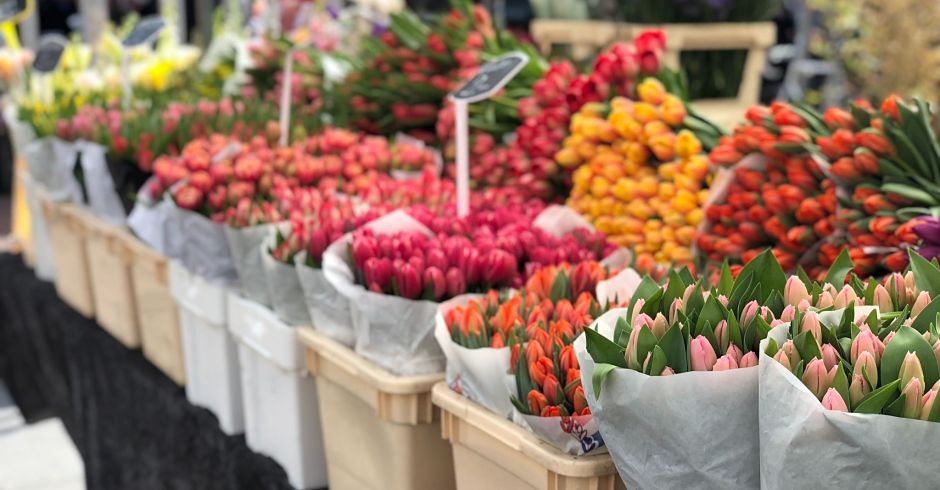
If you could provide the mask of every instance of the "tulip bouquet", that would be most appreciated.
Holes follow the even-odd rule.
[[[767,488],[794,488],[826,474],[839,486],[858,479],[857,475],[847,476],[853,460],[861,456],[878,470],[860,469],[864,480],[876,486],[899,483],[909,487],[930,486],[934,475],[916,463],[923,452],[933,445],[940,432],[931,422],[940,421],[940,411],[935,404],[940,374],[940,337],[938,331],[940,268],[908,250],[912,269],[906,275],[893,274],[881,282],[871,279],[864,283],[854,276],[848,281],[847,306],[809,307],[810,302],[827,304],[829,300],[813,300],[826,294],[818,283],[793,285],[795,294],[790,303],[802,297],[785,331],[773,331],[763,346],[760,365],[761,480]]]
[[[726,263],[716,281],[697,280],[686,270],[672,271],[663,286],[645,277],[633,291],[628,308],[614,308],[600,317],[575,344],[588,402],[620,473],[629,487],[647,488],[692,484],[750,489],[758,485],[757,414],[758,346],[785,313],[786,275],[770,251],[765,251],[739,270],[736,278]],[[730,418],[736,421],[735,431],[701,429]],[[691,410],[703,415],[693,420],[681,416]]]
[[[490,291],[484,296],[462,297],[442,304],[436,319],[435,336],[447,358],[447,380],[452,388],[502,416],[515,416],[543,439],[572,454],[583,454],[601,445],[594,435],[596,428],[590,422],[590,415],[580,383],[580,370],[570,343],[610,304],[607,285],[639,277],[630,269],[612,275],[608,265],[589,261],[573,265],[565,264],[544,267],[536,271],[518,291]],[[506,375],[512,375],[512,396],[506,390]]]
[[[769,107],[752,107],[746,112],[747,123],[735,128],[734,135],[724,137],[709,156],[713,163],[727,167],[705,210],[706,222],[704,231],[696,237],[696,244],[709,261],[720,261],[727,257],[740,257],[745,264],[769,246],[785,270],[795,270],[799,264],[813,277],[821,277],[838,254],[838,249],[819,248],[818,244],[834,234],[836,223],[836,185],[824,172],[825,165],[804,147],[812,142],[815,134],[828,135],[829,131],[817,114],[801,106],[776,102]]]
[[[596,227],[618,245],[632,247],[639,263],[665,263],[690,264],[693,257],[692,248],[696,227],[703,219],[709,165],[698,138],[691,130],[681,129],[686,117],[686,108],[679,98],[667,92],[657,79],[647,78],[636,88],[640,98],[635,102],[617,97],[609,105],[587,104],[571,120],[572,135],[565,140],[565,146],[555,157],[562,166],[576,169],[573,175],[574,184],[568,204],[591,219]]]

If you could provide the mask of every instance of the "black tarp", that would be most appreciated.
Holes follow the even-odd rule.
[[[227,436],[218,429],[217,419],[208,411],[187,403],[184,392],[145,359],[140,352],[127,349],[92,321],[84,318],[59,300],[52,284],[38,280],[16,255],[0,254],[0,374],[27,420],[33,421],[52,416],[61,418],[84,461],[88,489],[252,489],[290,489],[285,473],[273,460],[255,453],[246,447],[243,436]]]

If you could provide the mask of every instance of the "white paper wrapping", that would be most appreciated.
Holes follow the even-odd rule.
[[[440,304],[435,319],[434,335],[446,358],[446,380],[451,389],[465,396],[501,416],[509,418],[513,408],[504,380],[510,371],[511,349],[507,347],[496,349],[487,347],[474,349],[464,347],[452,341],[444,316],[446,312],[458,306],[464,306],[472,299],[479,299],[481,295],[469,294],[459,296]]]
[[[150,182],[157,177],[151,177],[138,194],[132,210],[127,220],[128,225],[138,238],[155,250],[165,255],[167,247],[165,241],[165,224],[173,206],[168,200],[157,199],[149,192]]]
[[[120,198],[117,193],[112,177],[108,168],[106,158],[107,148],[98,144],[86,141],[80,141],[76,143],[81,156],[79,160],[82,167],[85,187],[88,198],[87,204],[92,214],[115,226],[124,226],[127,217]]]
[[[329,282],[321,269],[316,269],[305,265],[306,256],[304,252],[295,255],[295,269],[303,294],[306,307],[314,329],[347,346],[352,347],[355,342],[355,336],[349,304],[348,300]]]
[[[47,222],[42,212],[40,196],[43,192],[27,172],[23,179],[27,205],[31,216],[31,228],[33,245],[35,249],[35,271],[38,278],[49,281],[55,280],[55,262]]]
[[[297,273],[294,266],[285,264],[273,258],[269,252],[275,246],[276,234],[273,229],[271,233],[261,246],[260,250],[268,293],[274,311],[278,318],[287,325],[294,326],[308,325],[311,323],[304,299],[304,296]]]
[[[584,229],[595,230],[589,221],[572,209],[566,206],[560,205],[549,205],[533,220],[533,226],[537,227],[552,233],[555,237],[560,238],[566,234],[578,229]]]
[[[271,223],[243,228],[224,227],[230,254],[241,285],[241,290],[247,298],[265,306],[271,306],[262,259],[261,247],[265,240],[275,227]]]
[[[78,155],[77,145],[54,137],[47,137],[32,141],[23,150],[22,155],[26,162],[33,179],[44,188],[50,200],[58,202],[72,202],[81,203],[83,199],[81,189],[73,171]]]
[[[761,345],[759,372],[759,411],[761,488],[768,489],[817,488],[824,485],[829,488],[936,488],[937,476],[930,459],[940,440],[940,424],[884,415],[846,413],[826,410],[805,385],[781,365],[763,353],[766,342]]]
[[[757,395],[758,369],[750,368],[718,372],[689,372],[667,377],[649,376],[629,369],[614,369],[602,385],[601,400],[594,397],[592,381],[594,363],[586,349],[586,343],[582,334],[574,344],[581,367],[582,384],[590,407],[619,473],[628,488],[649,489],[674,488],[758,488],[760,483],[759,471]],[[617,318],[626,314],[627,309],[617,307],[598,318],[594,325],[601,334],[611,339]]]
[[[27,146],[37,139],[34,129],[29,124],[23,121],[19,120],[18,115],[19,107],[14,104],[9,104],[5,106],[2,113],[5,122],[9,130],[14,151],[17,155],[21,155]]]
[[[237,283],[237,277],[226,238],[224,225],[214,222],[208,218],[197,213],[181,209],[173,203],[167,195],[167,218],[164,223],[165,252],[168,257],[179,260],[188,271],[214,283],[227,285]]]
[[[347,261],[347,251],[351,242],[351,234],[347,234],[329,246],[324,254],[323,269],[328,280],[349,302],[355,336],[355,352],[397,375],[415,375],[442,372],[445,366],[443,353],[433,336],[434,318],[439,304],[431,301],[411,300],[396,296],[374,293],[357,284],[351,267]],[[365,227],[380,235],[406,231],[412,231],[431,234],[429,230],[400,209],[369,223]]]
[[[560,450],[570,455],[577,456],[602,454],[608,452],[604,441],[601,436],[598,425],[593,415],[561,417],[543,417],[521,414],[513,407],[516,422],[525,421],[522,425],[534,433],[541,439],[551,444]]]

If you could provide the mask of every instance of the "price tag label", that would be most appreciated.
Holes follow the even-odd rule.
[[[44,35],[41,40],[32,66],[35,71],[41,73],[49,73],[55,71],[58,66],[65,49],[67,41],[66,37],[56,34]]]
[[[487,99],[504,86],[528,63],[529,57],[523,52],[512,52],[496,60],[490,62],[482,66],[477,74],[458,90],[451,94],[451,98],[456,101],[463,101],[470,103],[481,101]]]
[[[0,22],[8,21],[12,19],[18,15],[22,10],[17,0],[0,0]]]
[[[127,37],[123,40],[122,45],[125,47],[133,47],[152,42],[160,31],[165,27],[166,23],[162,17],[156,16],[151,16],[143,19],[138,23]]]
[[[482,66],[477,74],[459,89],[451,94],[450,98],[454,101],[455,109],[456,162],[457,174],[456,184],[457,190],[457,207],[458,217],[463,217],[469,214],[469,144],[468,104],[488,99],[506,85],[528,63],[529,57],[523,52],[512,52]]]

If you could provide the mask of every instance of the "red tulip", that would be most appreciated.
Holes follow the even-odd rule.
[[[548,400],[544,394],[536,390],[531,390],[527,396],[527,401],[530,413],[533,415],[541,415],[548,405]]]
[[[438,301],[444,297],[447,291],[447,285],[444,273],[438,267],[431,266],[424,270],[424,283],[431,296],[431,299]]]

